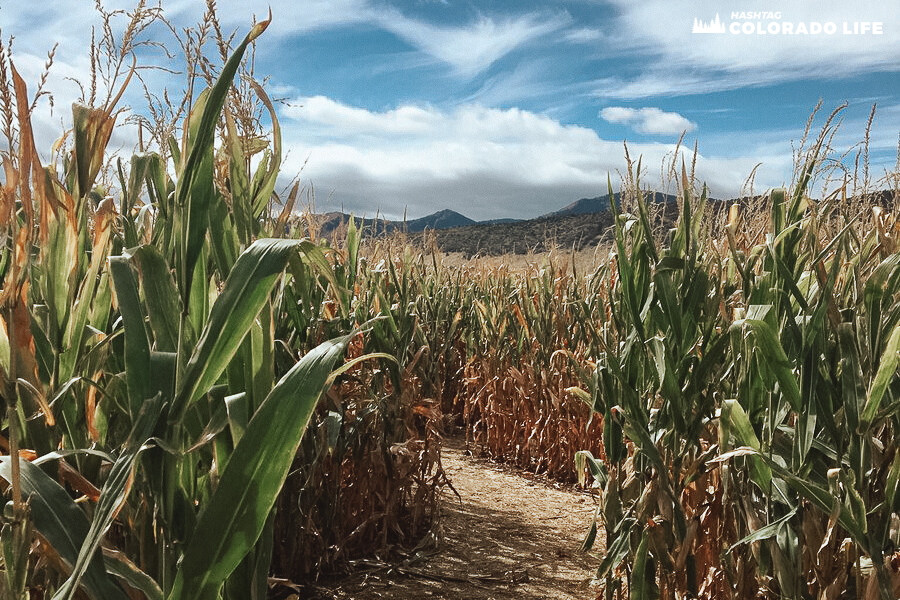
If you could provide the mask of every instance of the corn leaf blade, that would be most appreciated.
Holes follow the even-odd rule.
[[[301,359],[274,387],[248,425],[246,431],[230,457],[215,493],[198,521],[169,600],[186,600],[215,598],[222,584],[256,543],[286,477],[303,433],[335,363],[344,353],[350,337],[345,337],[322,344]]]

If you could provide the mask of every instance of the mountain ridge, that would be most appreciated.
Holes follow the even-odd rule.
[[[407,234],[411,243],[424,245],[426,229],[432,237],[428,244],[435,243],[443,252],[459,252],[469,256],[482,254],[497,255],[512,253],[542,252],[554,248],[581,249],[612,241],[613,214],[610,210],[609,194],[590,198],[581,198],[559,209],[531,219],[497,219],[486,221],[475,221],[451,209],[443,209],[421,218],[403,222],[394,222],[383,219],[364,220],[366,236],[381,236],[399,232]],[[653,206],[653,227],[664,231],[674,225],[679,212],[677,196],[654,191],[646,193]],[[318,236],[339,239],[345,237],[350,215],[335,212],[322,215],[316,225]],[[708,201],[718,215],[734,202],[749,207],[764,199],[764,195],[750,198],[718,200],[709,197]],[[866,202],[889,208],[894,206],[897,197],[891,189],[866,195]],[[613,203],[618,206],[621,200],[621,193],[614,193]],[[356,218],[357,226],[363,226],[363,219]]]

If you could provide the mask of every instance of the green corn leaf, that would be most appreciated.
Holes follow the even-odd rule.
[[[342,289],[335,276],[332,266],[321,247],[306,239],[299,241],[300,256],[295,256],[291,258],[291,271],[295,280],[302,281],[306,272],[305,265],[307,265],[311,268],[312,272],[324,278],[333,288],[336,294],[340,294]]]
[[[268,517],[262,534],[252,550],[228,578],[225,585],[225,597],[252,600],[268,600],[268,577],[274,545],[274,509]]]
[[[0,528],[0,557],[3,561],[4,571],[0,576],[0,593],[3,597],[18,600],[28,600],[30,594],[26,592],[29,572],[29,549],[33,541],[33,524],[26,510],[21,510],[18,515],[9,520],[5,520]]]
[[[348,224],[347,239],[346,241],[348,254],[347,265],[347,287],[348,291],[352,291],[356,282],[356,277],[358,272],[359,258],[359,252],[362,240],[362,236],[360,231],[356,226],[355,218],[352,215]],[[448,334],[452,337],[452,333]],[[456,321],[452,324],[455,325]]]
[[[124,553],[112,550],[103,549],[103,555],[108,573],[114,575],[124,581],[131,587],[143,593],[148,600],[164,600],[164,593],[157,583],[148,575],[139,569]]]
[[[227,422],[233,443],[236,447],[243,435],[249,422],[248,407],[248,403],[246,397],[246,392],[225,397],[224,401],[226,406]]]
[[[210,249],[218,270],[223,278],[227,277],[241,250],[241,244],[232,214],[225,202],[220,201],[212,203],[210,207],[208,220],[209,230]]]
[[[638,196],[638,202],[639,216],[644,238],[647,242],[649,255],[654,265],[659,262],[659,257],[650,221],[647,205],[647,198],[650,197],[652,200],[652,192],[649,196],[639,191]],[[689,210],[686,199],[685,204],[686,210]]]
[[[618,566],[632,550],[631,543],[631,529],[635,522],[634,518],[626,518],[617,523],[612,535],[612,540],[607,539],[607,552],[597,570],[597,576],[602,577]]]
[[[255,241],[236,261],[210,314],[197,346],[186,367],[181,386],[174,401],[170,421],[180,420],[188,406],[209,390],[223,372],[236,352],[260,311],[269,299],[270,293],[286,266],[289,258],[302,244],[293,240],[264,239]]]
[[[100,498],[89,529],[79,551],[78,556],[70,576],[53,596],[53,600],[69,600],[74,596],[79,584],[95,558],[95,553],[126,499],[131,487],[138,457],[144,445],[151,437],[164,405],[162,395],[158,395],[144,402],[121,455],[113,465],[101,491]]]
[[[198,110],[202,105],[202,113],[198,123],[193,128],[193,137],[189,153],[179,177],[176,193],[175,204],[182,208],[181,237],[181,263],[179,272],[182,276],[181,287],[183,297],[189,296],[189,283],[207,232],[208,224],[208,210],[215,194],[212,184],[212,157],[216,127],[229,91],[248,45],[266,29],[270,21],[266,20],[255,25],[230,56],[214,85],[204,93],[205,97],[202,102],[198,100]]]
[[[774,474],[785,481],[789,486],[816,506],[825,514],[830,514],[835,508],[835,497],[831,490],[803,477],[799,477],[769,458],[749,448],[739,450],[745,454],[754,454],[764,461]],[[853,510],[844,503],[840,503],[838,515],[838,522],[850,535],[856,543],[864,548],[868,548],[868,537],[866,533],[865,510],[857,511],[854,505]],[[862,522],[858,521],[861,515]],[[854,499],[852,503],[857,503]]]
[[[229,158],[229,181],[231,196],[231,208],[239,238],[242,244],[247,245],[256,234],[255,219],[251,205],[252,201],[249,177],[247,170],[247,160],[245,155],[243,142],[239,135],[231,112],[227,108],[224,110]]]
[[[64,488],[51,478],[38,467],[26,461],[20,461],[20,480],[24,497],[28,499],[35,528],[69,566],[75,565],[78,558],[79,549],[87,536],[90,525],[84,514],[71,498]],[[102,557],[98,555],[93,557],[87,565],[81,581],[82,589],[94,600],[127,600],[127,595],[107,574]],[[2,456],[0,460],[0,476],[7,481],[11,481],[11,462],[8,456]]]
[[[151,379],[150,345],[144,325],[144,315],[139,298],[137,284],[128,258],[124,256],[110,257],[110,270],[114,284],[125,331],[125,375],[129,399],[128,409],[132,419],[136,418],[142,402],[150,397]]]
[[[261,162],[255,175],[252,188],[254,193],[252,202],[253,216],[258,219],[262,214],[268,203],[276,184],[281,164],[281,146],[282,142],[280,125],[275,108],[262,86],[255,81],[251,80],[252,87],[269,113],[272,126],[272,148],[271,153],[266,152],[266,158]]]
[[[158,160],[158,155],[152,154],[134,154],[131,159],[131,165],[127,186],[122,175],[122,160],[118,161],[120,176],[122,181],[123,197],[121,201],[121,209],[123,230],[125,241],[125,247],[131,248],[139,245],[138,227],[143,217],[143,213],[139,213],[136,220],[132,213],[137,205],[141,190],[150,173],[151,165],[154,160]]]
[[[603,435],[604,449],[609,459],[613,464],[617,464],[623,460],[627,454],[628,450],[623,438],[623,429],[619,419],[612,411],[612,407],[608,405],[605,408],[603,426]]]
[[[586,484],[585,470],[589,470],[592,477],[594,486],[605,487],[609,478],[608,471],[605,464],[593,456],[591,452],[587,451],[577,451],[575,457],[575,463],[580,485],[585,488]]]
[[[582,543],[581,549],[584,553],[590,551],[593,547],[596,540],[597,535],[598,531],[597,521],[596,516],[592,521],[591,525],[588,530]]]
[[[645,339],[644,326],[640,316],[641,311],[631,263],[638,260],[637,253],[632,253],[630,259],[625,247],[625,228],[621,225],[624,218],[615,205],[615,196],[612,190],[611,180],[608,176],[608,187],[611,210],[615,220],[616,261],[619,272],[619,280],[624,298],[626,307],[630,313],[631,323],[635,328],[641,341]]]
[[[897,325],[893,330],[884,351],[878,370],[867,394],[867,400],[860,419],[860,433],[868,431],[881,405],[882,400],[889,385],[896,375],[897,368],[900,363],[900,325]]]
[[[93,304],[88,325],[99,331],[103,331],[107,330],[110,315],[112,311],[112,290],[110,279],[109,269],[104,269],[101,274],[99,282],[93,300]]]
[[[204,246],[201,250],[200,257],[194,269],[192,283],[187,301],[187,319],[181,318],[189,324],[197,324],[196,328],[200,328],[207,322],[210,311],[210,305],[218,295],[217,281],[208,274],[207,263],[208,249]],[[183,327],[181,331],[181,349],[187,348],[192,349],[196,347],[197,340],[186,339],[195,329],[193,325]],[[188,360],[189,353],[182,353],[178,359]],[[179,367],[184,366],[180,361]]]
[[[845,504],[848,508],[852,516],[855,523],[857,523],[864,533],[868,533],[868,527],[867,510],[865,502],[859,492],[855,475],[853,471],[849,469],[840,469],[840,479],[843,485],[845,496]]]
[[[180,293],[184,297],[190,296],[195,277],[195,269],[201,261],[201,254],[204,249],[210,214],[217,200],[221,202],[214,185],[214,154],[213,139],[205,140],[198,134],[202,120],[210,106],[210,89],[206,89],[197,97],[193,111],[189,116],[187,142],[190,148],[188,164],[178,181],[176,192],[176,209],[174,214],[177,230],[175,263]],[[195,163],[189,162],[196,157]],[[181,190],[187,190],[183,195]]]
[[[792,408],[799,412],[803,409],[801,403],[800,389],[786,354],[773,328],[765,321],[750,319],[745,319],[735,322],[732,326],[733,330],[744,328],[752,333],[755,341],[755,350],[771,370],[779,384],[782,394]]]
[[[789,265],[785,263],[779,253],[775,248],[770,246],[770,254],[781,277],[778,281],[786,286],[788,291],[798,304],[803,313],[810,313],[808,302],[798,286],[796,280],[795,272],[796,266]]]
[[[74,371],[77,359],[80,355],[88,324],[92,306],[96,300],[98,279],[101,267],[105,262],[111,233],[114,211],[105,202],[94,216],[94,223],[96,239],[92,251],[90,264],[78,289],[77,294],[71,299],[74,304],[71,309],[65,337],[64,346],[70,359],[61,361],[59,379],[64,381],[74,376]]]
[[[48,327],[47,336],[54,349],[63,352],[63,336],[80,278],[79,267],[83,249],[78,243],[78,236],[74,226],[77,216],[60,213],[61,221],[51,217],[47,227],[49,231],[47,243],[40,247],[42,269],[36,273],[36,279],[41,291],[41,296],[48,309]]]
[[[654,562],[649,558],[649,524],[644,530],[635,557],[630,585],[631,591],[630,600],[654,600],[659,597],[659,589],[656,583],[656,571]]]
[[[193,452],[204,446],[210,442],[229,425],[229,421],[228,414],[224,404],[219,404],[213,411],[209,421],[200,435],[190,448],[184,453],[188,454]],[[225,398],[226,403],[229,398]]]
[[[720,447],[724,449],[730,446],[726,437],[733,434],[739,445],[752,448],[755,452],[759,452],[761,448],[760,442],[751,424],[748,416],[737,400],[728,399],[722,402],[720,417]],[[771,488],[772,480],[772,474],[767,465],[755,456],[749,456],[751,479],[764,493],[768,493]]]
[[[810,402],[804,411],[798,415],[795,432],[793,459],[793,466],[796,471],[800,471],[802,467],[806,462],[807,456],[812,445],[816,431],[817,413],[817,406],[816,402]]]
[[[658,472],[661,480],[668,480],[669,471],[663,461],[658,448],[650,436],[647,423],[642,424],[626,416],[625,423],[623,429],[625,434],[635,445],[637,449],[649,459]]]
[[[142,246],[131,252],[132,258],[138,269],[151,326],[155,337],[156,347],[159,351],[172,352],[177,350],[179,335],[179,323],[176,317],[182,313],[182,303],[168,265],[165,259],[156,247],[150,245]]]
[[[747,544],[764,540],[776,536],[781,528],[787,526],[788,522],[796,515],[798,508],[796,507],[783,517],[765,526],[760,528],[734,543],[725,553],[730,553],[743,544]]]
[[[222,474],[218,487],[200,516],[176,579],[170,600],[215,599],[224,581],[256,544],[288,472],[304,431],[336,361],[343,355],[350,338],[345,337],[324,343],[305,356],[279,381],[254,415]]]

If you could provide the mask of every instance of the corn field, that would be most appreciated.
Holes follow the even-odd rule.
[[[2,516],[0,598],[266,598],[272,581],[305,581],[344,567],[355,558],[413,543],[435,525],[445,477],[440,462],[441,435],[449,424],[461,427],[475,452],[594,489],[599,504],[583,546],[596,555],[600,598],[895,598],[900,592],[900,456],[895,438],[900,404],[900,233],[894,201],[879,207],[854,194],[846,179],[818,200],[810,199],[811,183],[827,160],[833,120],[802,154],[793,186],[728,211],[714,205],[683,166],[679,176],[679,217],[671,227],[660,221],[639,187],[640,164],[625,179],[631,201],[616,207],[614,247],[587,272],[559,251],[522,270],[475,261],[460,266],[396,239],[366,239],[353,219],[340,239],[321,239],[292,215],[300,195],[299,184],[281,198],[275,191],[282,153],[276,110],[260,84],[246,84],[247,52],[269,23],[255,24],[214,73],[207,66],[204,91],[186,98],[178,132],[163,127],[158,149],[111,162],[108,144],[117,125],[119,90],[105,101],[73,106],[73,126],[44,165],[32,132],[33,97],[8,52],[0,55],[7,150],[2,151],[0,297],[0,389],[3,399],[0,475],[9,501]],[[272,122],[265,136],[246,123],[248,97]]]

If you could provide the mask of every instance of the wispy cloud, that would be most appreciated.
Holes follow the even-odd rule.
[[[559,63],[551,59],[541,59],[523,60],[511,69],[502,71],[485,78],[478,90],[463,99],[462,102],[474,102],[490,106],[507,106],[538,98],[554,99],[559,98],[571,99],[576,96],[583,99],[588,88],[574,84],[562,84],[552,76],[559,71]]]
[[[562,28],[571,20],[567,15],[559,13],[555,14],[534,13],[512,18],[496,19],[482,15],[475,22],[462,26],[440,26],[407,17],[398,11],[390,9],[379,13],[376,18],[380,26],[390,31],[437,60],[451,66],[456,74],[468,77],[480,73],[517,48]]]
[[[567,31],[563,37],[566,41],[574,43],[580,43],[593,44],[605,38],[606,36],[599,28],[582,27],[580,28],[575,28]]]
[[[691,132],[697,129],[697,124],[674,112],[666,112],[654,107],[647,107],[638,109],[625,107],[612,106],[603,108],[600,112],[600,117],[609,123],[628,125],[640,133],[660,135],[679,134],[683,132]]]

